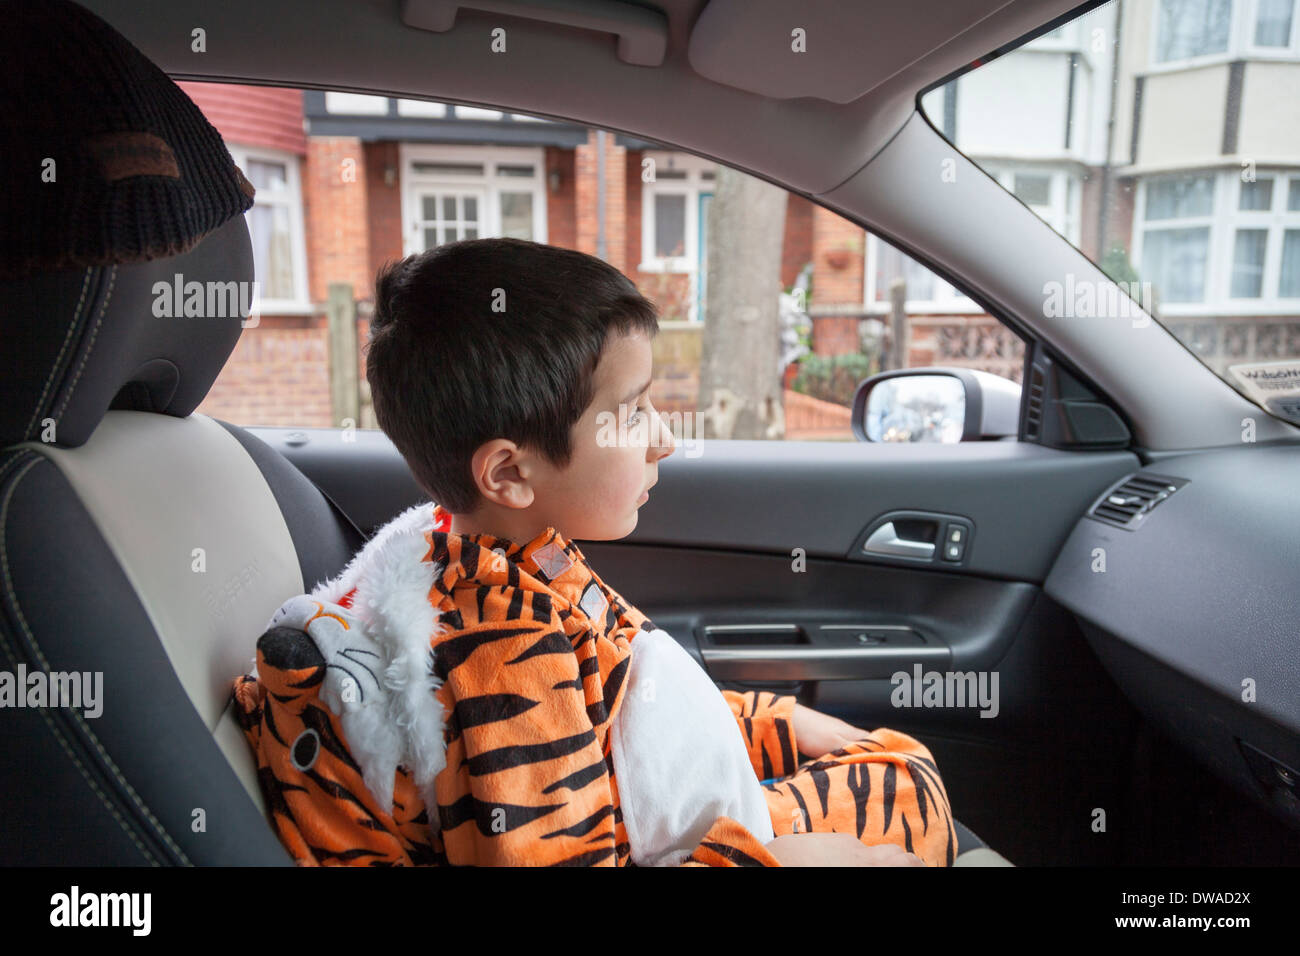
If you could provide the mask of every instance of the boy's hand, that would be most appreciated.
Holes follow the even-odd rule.
[[[777,837],[765,846],[782,866],[925,866],[924,860],[892,843],[865,846],[851,833],[823,832],[785,834]]]
[[[839,719],[796,703],[793,713],[792,722],[796,746],[800,752],[812,757],[817,757],[839,749],[848,743],[869,736],[867,732]]]

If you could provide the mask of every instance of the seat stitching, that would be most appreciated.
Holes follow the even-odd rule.
[[[83,285],[80,298],[74,311],[73,320],[67,329],[64,340],[52,365],[45,384],[38,398],[24,436],[25,437],[31,434],[61,359],[68,347],[74,332],[80,325],[78,319],[85,301],[91,275],[95,267],[87,267],[83,279]]]
[[[115,804],[106,796],[73,750],[48,713],[49,708],[42,706],[38,708],[49,729],[59,742],[67,755],[76,766],[92,789],[149,863],[154,866],[160,866],[159,862],[141,841],[134,829],[121,815]],[[16,664],[17,660],[13,655],[7,641],[0,640],[8,657]]]
[[[15,612],[19,624],[29,641],[36,655],[47,672],[51,669],[23,615],[13,588],[7,558],[7,518],[10,500],[19,483],[28,471],[45,457],[27,448],[35,458],[9,482],[0,505],[0,575]],[[181,859],[185,865],[192,865],[187,856],[149,809],[130,784],[80,714],[74,708],[66,708],[72,717],[79,725],[106,764],[111,773],[124,788],[135,804],[153,825],[160,837]]]
[[[124,820],[115,804],[102,791],[93,777],[85,767],[58,728],[49,713],[49,708],[43,706],[38,708],[49,729],[60,743],[65,752],[118,823],[135,844],[145,858],[154,866],[159,865],[155,857],[141,841],[135,830]],[[16,666],[21,659],[15,649],[11,648],[3,633],[0,631],[0,649],[4,650],[6,657]],[[0,468],[1,477],[20,456],[16,456]],[[28,467],[37,463],[33,461]]]
[[[65,393],[63,401],[55,415],[56,423],[61,416],[72,396],[76,386],[91,354],[105,312],[111,301],[116,278],[117,266],[115,263],[111,268],[109,287],[105,294],[93,327],[90,340],[82,354],[81,360],[72,382]]]

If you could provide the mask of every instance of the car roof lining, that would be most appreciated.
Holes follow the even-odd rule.
[[[668,18],[668,47],[662,67],[633,66],[620,61],[611,34],[472,9],[459,9],[453,30],[442,34],[404,25],[398,0],[262,0],[213,4],[208,0],[180,0],[142,8],[136,0],[84,0],[84,5],[114,25],[169,75],[184,78],[246,82],[424,98],[555,117],[553,103],[565,103],[563,119],[667,142],[813,195],[831,190],[855,175],[907,120],[919,89],[1078,6],[1073,0],[963,0],[976,14],[916,17],[917,0],[888,0],[855,6],[832,0],[791,5],[771,0],[665,0],[657,5]],[[742,39],[722,40],[717,25],[727,15],[739,15],[751,40],[768,34],[788,50],[793,27],[805,28],[810,52],[774,60],[752,56]],[[486,69],[492,29],[505,26],[510,70]],[[888,29],[875,57],[840,38],[870,37]],[[191,30],[204,29],[206,52],[193,52]],[[356,55],[358,42],[385,53],[380,59]],[[801,91],[794,98],[777,99],[765,95],[784,87]],[[855,92],[863,91],[849,103],[828,100]],[[692,102],[692,110],[664,109],[678,102]],[[716,123],[715,116],[732,116],[734,122]],[[922,0],[937,10],[944,0]],[[468,42],[478,33],[482,46]]]

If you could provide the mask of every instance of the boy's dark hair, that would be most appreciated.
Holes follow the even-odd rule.
[[[642,330],[652,337],[658,332],[657,310],[625,275],[601,259],[575,251],[510,237],[454,241],[385,265],[378,271],[366,358],[366,373],[377,423],[402,454],[418,483],[435,502],[457,515],[475,511],[481,498],[469,466],[474,452],[485,442],[500,437],[537,451],[557,468],[567,467],[572,455],[571,429],[594,399],[594,373],[609,333],[624,334]]]

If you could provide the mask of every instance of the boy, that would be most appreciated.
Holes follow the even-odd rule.
[[[649,402],[656,310],[619,271],[590,255],[515,239],[482,239],[450,243],[386,266],[378,275],[366,371],[377,419],[434,502],[426,559],[436,570],[427,592],[441,627],[432,640],[437,701],[447,715],[445,760],[422,801],[401,766],[394,810],[386,816],[387,789],[371,816],[412,850],[417,809],[428,813],[430,852],[399,853],[394,863],[627,865],[634,857],[695,865],[950,865],[956,842],[948,799],[928,749],[906,735],[882,729],[871,734],[773,693],[718,691],[675,643],[596,575],[572,539],[613,540],[630,534],[674,440]],[[638,705],[626,685],[674,652],[689,661],[660,681],[667,694],[695,689],[656,709]],[[753,790],[761,820],[742,798],[660,811],[696,775],[725,790]],[[633,715],[651,739],[659,722],[682,746],[677,751],[635,749]],[[656,842],[664,815],[677,822],[693,813],[701,819],[694,831]],[[712,761],[702,774],[688,765],[696,744]],[[320,829],[337,848],[351,838],[336,827]],[[718,707],[726,727],[710,752],[707,727],[717,730]],[[727,778],[736,750],[748,780]],[[258,658],[264,684],[278,676]],[[280,692],[312,682],[283,680]],[[648,779],[657,758],[662,783]],[[799,765],[799,751],[820,757]]]

